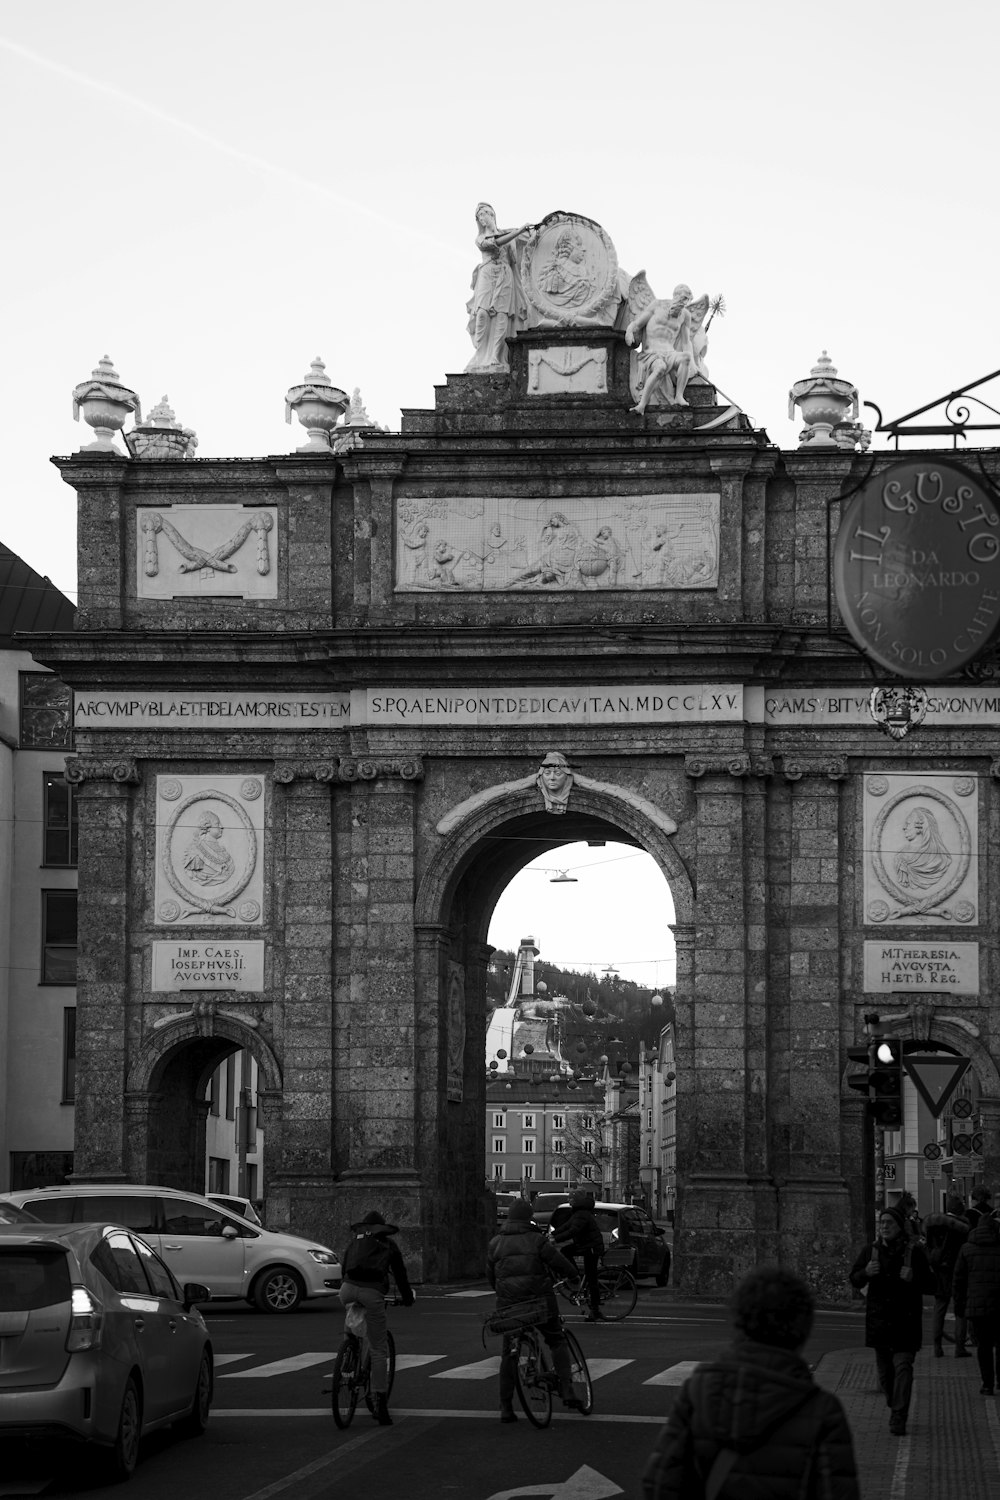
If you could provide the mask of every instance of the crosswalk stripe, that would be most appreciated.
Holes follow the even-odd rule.
[[[486,1380],[497,1374],[500,1366],[500,1356],[496,1355],[476,1362],[452,1368],[448,1370],[436,1373],[429,1378],[437,1379]]]
[[[592,1380],[596,1380],[630,1364],[635,1362],[631,1359],[587,1357],[587,1364]]]
[[[485,1289],[467,1290],[446,1294],[451,1298],[472,1298],[491,1297],[495,1295],[494,1291],[490,1288]]]
[[[217,1368],[224,1365],[240,1361],[241,1360],[253,1358],[255,1354],[251,1353],[240,1353],[214,1354],[214,1363]]]
[[[421,1355],[407,1354],[396,1355],[395,1367],[396,1371],[419,1367],[445,1358],[448,1356],[436,1354]]]
[[[322,1363],[333,1364],[336,1354],[329,1351],[304,1353],[245,1370],[229,1370],[221,1378],[243,1378],[247,1379],[264,1378],[288,1373]]]
[[[690,1360],[676,1363],[647,1380],[642,1384],[657,1386],[678,1386],[703,1362]]]

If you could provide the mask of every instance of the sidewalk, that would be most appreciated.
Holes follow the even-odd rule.
[[[864,1500],[1000,1500],[1000,1397],[979,1395],[981,1380],[977,1358],[954,1360],[950,1348],[944,1358],[935,1358],[931,1347],[925,1344],[915,1362],[913,1393],[905,1438],[889,1435],[889,1412],[877,1383],[873,1350],[832,1351],[821,1358],[814,1372],[818,1384],[839,1396],[851,1425]]]

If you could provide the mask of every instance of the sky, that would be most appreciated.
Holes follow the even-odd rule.
[[[794,447],[802,423],[787,418],[788,386],[807,375],[822,350],[891,419],[1000,366],[997,315],[998,161],[994,95],[1000,12],[993,0],[878,0],[852,11],[773,0],[716,0],[712,6],[539,0],[531,8],[473,6],[466,0],[366,0],[362,5],[216,0],[102,16],[72,0],[0,7],[0,183],[6,228],[0,238],[0,398],[5,438],[0,540],[75,597],[75,497],[47,460],[92,439],[72,418],[71,393],[106,353],[148,410],[166,393],[180,421],[198,432],[200,457],[282,454],[305,442],[303,429],[284,425],[284,396],[320,354],[335,385],[360,390],[371,417],[395,431],[403,408],[432,406],[435,387],[470,359],[465,306],[474,265],[475,202],[491,200],[502,226],[537,221],[558,208],[587,215],[605,227],[627,272],[644,271],[660,296],[682,280],[727,302],[709,337],[712,378],[779,447]],[[584,889],[521,875],[559,901]],[[547,951],[581,943],[547,938],[541,913],[533,920]],[[639,863],[611,867],[641,886]]]

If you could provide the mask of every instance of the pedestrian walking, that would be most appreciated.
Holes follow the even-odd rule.
[[[924,1221],[925,1245],[929,1263],[935,1279],[933,1327],[933,1347],[935,1357],[943,1357],[944,1323],[953,1292],[953,1275],[959,1253],[969,1234],[969,1225],[961,1214],[961,1199],[949,1198],[947,1204],[958,1206],[958,1214],[952,1208],[942,1213],[930,1213]],[[966,1347],[967,1329],[966,1318],[956,1315],[955,1358],[971,1357]]]
[[[969,1221],[970,1227],[975,1228],[982,1218],[989,1215],[992,1211],[992,1191],[983,1185],[973,1189],[971,1195],[971,1205],[966,1211],[966,1217]]]
[[[852,1438],[843,1408],[837,1397],[817,1386],[801,1354],[811,1331],[815,1309],[812,1293],[798,1276],[777,1267],[761,1267],[742,1279],[731,1302],[735,1339],[727,1356],[701,1364],[682,1386],[645,1467],[642,1481],[645,1500],[803,1500],[859,1500],[860,1494]]]
[[[880,1386],[890,1409],[889,1431],[895,1435],[904,1436],[912,1390],[914,1359],[922,1344],[922,1297],[935,1291],[935,1280],[922,1245],[907,1239],[905,1215],[897,1206],[881,1211],[877,1239],[861,1249],[848,1275],[853,1286],[866,1292],[865,1345],[874,1349]]]
[[[957,1258],[953,1282],[956,1314],[968,1318],[975,1334],[977,1356],[981,1377],[980,1393],[992,1395],[1000,1382],[1000,1225],[994,1216],[983,1217],[971,1231]]]
[[[598,1272],[604,1249],[604,1242],[595,1211],[595,1194],[591,1191],[579,1188],[570,1199],[571,1214],[554,1230],[554,1239],[558,1248],[571,1259],[580,1258],[590,1306],[589,1321],[603,1320],[600,1310],[600,1290]]]
[[[346,1311],[352,1304],[359,1304],[364,1310],[367,1337],[371,1353],[371,1389],[375,1399],[375,1418],[379,1425],[393,1425],[388,1408],[388,1345],[385,1301],[391,1274],[404,1307],[412,1307],[414,1298],[401,1252],[391,1237],[399,1232],[398,1226],[387,1223],[381,1213],[373,1210],[351,1227],[355,1237],[347,1246],[342,1257],[342,1280],[339,1297]]]
[[[572,1392],[572,1365],[552,1287],[556,1278],[576,1275],[575,1266],[560,1251],[552,1240],[533,1223],[531,1206],[522,1199],[511,1205],[507,1219],[489,1244],[487,1254],[487,1278],[496,1291],[498,1312],[524,1301],[543,1299],[548,1307],[548,1318],[539,1328],[551,1350],[562,1400],[567,1406],[576,1407],[578,1403]],[[517,1420],[513,1407],[516,1361],[516,1339],[505,1335],[499,1373],[500,1421],[509,1424]]]

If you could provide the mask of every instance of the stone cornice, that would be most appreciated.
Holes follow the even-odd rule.
[[[825,777],[832,781],[845,780],[850,774],[846,756],[816,755],[793,755],[784,757],[782,761],[782,774],[787,781],[795,782],[805,777]]]
[[[404,781],[413,782],[422,780],[424,776],[423,759],[418,756],[391,757],[377,756],[361,756],[324,760],[277,760],[274,764],[274,781],[282,785],[288,785],[298,780],[314,780],[320,783],[352,783],[358,781],[372,781],[380,778],[397,776]]]
[[[752,755],[745,752],[733,752],[726,754],[711,753],[686,755],[684,768],[686,775],[697,781],[706,776],[728,776],[734,780],[749,777],[765,778],[773,774],[773,765],[770,755]]]
[[[67,783],[78,786],[86,782],[107,781],[123,785],[138,785],[142,779],[136,760],[122,757],[116,758],[101,758],[85,756],[68,757],[65,762]]]

